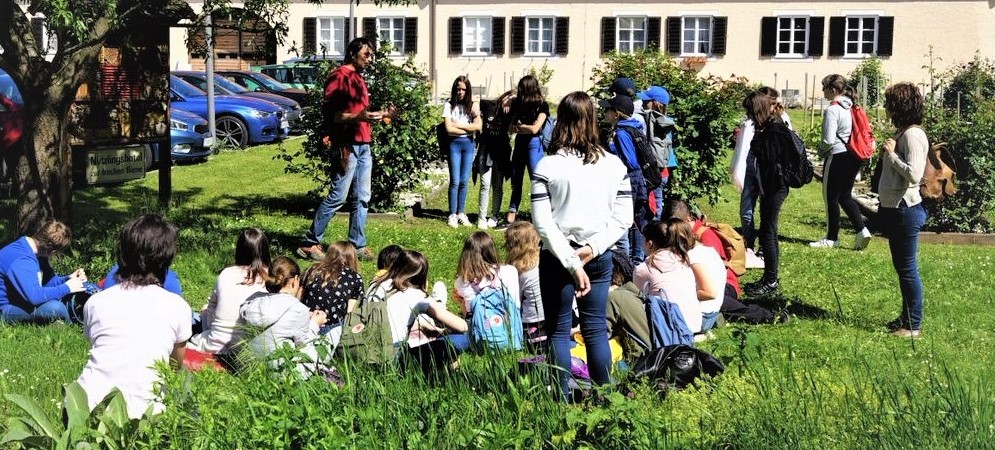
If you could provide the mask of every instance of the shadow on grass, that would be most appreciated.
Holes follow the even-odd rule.
[[[761,298],[744,299],[744,303],[756,304],[773,311],[777,311],[784,310],[793,316],[801,318],[820,320],[836,320],[840,319],[839,314],[814,305],[809,304],[796,297],[790,297],[779,295],[760,297]]]

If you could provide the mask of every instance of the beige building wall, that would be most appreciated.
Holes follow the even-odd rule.
[[[977,53],[984,57],[995,57],[995,4],[987,1],[782,2],[749,2],[745,1],[660,3],[642,2],[532,2],[498,3],[481,0],[422,0],[416,5],[378,7],[366,1],[355,7],[358,35],[362,35],[362,17],[417,17],[417,52],[413,55],[415,63],[430,75],[437,97],[447,97],[452,79],[466,73],[483,94],[492,98],[514,86],[530,67],[541,68],[544,64],[554,71],[548,86],[550,98],[557,99],[570,91],[588,89],[592,84],[592,69],[601,63],[602,17],[641,16],[662,18],[661,45],[666,48],[666,18],[677,16],[704,16],[727,17],[726,55],[709,57],[699,73],[728,77],[734,74],[761,83],[800,90],[829,73],[849,73],[864,58],[828,57],[830,16],[863,15],[894,17],[894,40],[892,56],[882,58],[884,70],[892,79],[928,84],[928,73],[922,68],[929,63],[926,55],[932,46],[933,54],[942,59],[937,65],[941,68],[970,59]],[[764,17],[788,15],[825,17],[823,56],[796,58],[761,57],[761,23]],[[511,54],[511,18],[517,16],[544,16],[569,17],[569,47],[566,55],[536,57]],[[505,51],[500,56],[451,56],[449,52],[449,17],[488,16],[505,18]],[[303,0],[293,0],[288,10],[286,43],[277,49],[277,62],[297,56],[290,49],[300,49],[304,32],[304,17],[345,17],[349,16],[349,4],[340,0],[315,6]],[[181,42],[185,30],[173,29],[170,67],[182,67],[189,62]]]

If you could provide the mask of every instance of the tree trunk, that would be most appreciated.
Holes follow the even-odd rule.
[[[65,126],[66,112],[59,110],[59,105],[41,105],[43,106],[25,109],[25,129],[18,150],[14,172],[16,189],[18,197],[18,228],[21,233],[31,233],[47,220],[56,219],[66,223],[70,222],[72,196],[71,185],[72,163],[68,134]],[[23,97],[37,99],[48,98],[43,94]]]

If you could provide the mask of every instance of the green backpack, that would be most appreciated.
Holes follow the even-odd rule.
[[[386,301],[366,301],[345,316],[339,347],[347,360],[362,362],[375,365],[383,365],[395,362],[397,354],[397,349],[394,345]]]

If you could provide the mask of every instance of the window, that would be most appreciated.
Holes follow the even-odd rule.
[[[647,32],[646,28],[647,22],[646,17],[618,17],[617,34],[617,51],[624,53],[632,53],[646,48],[647,38]]]
[[[39,15],[30,19],[31,24],[34,37],[41,53],[45,56],[51,57],[56,53],[58,46],[57,36],[53,31],[49,29],[45,16]]]
[[[690,56],[706,56],[711,54],[712,26],[712,17],[683,17],[682,33],[683,35],[681,51],[681,55]]]
[[[846,17],[845,47],[845,56],[868,56],[875,54],[875,46],[877,27],[877,17]]]
[[[806,46],[808,41],[808,17],[778,17],[777,34],[777,56],[798,57],[802,57],[807,56]]]
[[[492,48],[492,17],[465,17],[463,20],[463,46],[462,51],[463,55],[479,56],[491,54]]]
[[[405,33],[404,22],[404,18],[398,17],[381,17],[377,19],[377,29],[380,42],[388,41],[391,45],[391,55],[400,55],[405,51],[404,40]]]
[[[319,17],[317,20],[317,47],[316,52],[319,54],[343,55],[345,46],[345,19],[341,17]]]
[[[528,55],[552,55],[554,50],[554,30],[555,22],[553,17],[526,17],[526,43],[525,53]]]

